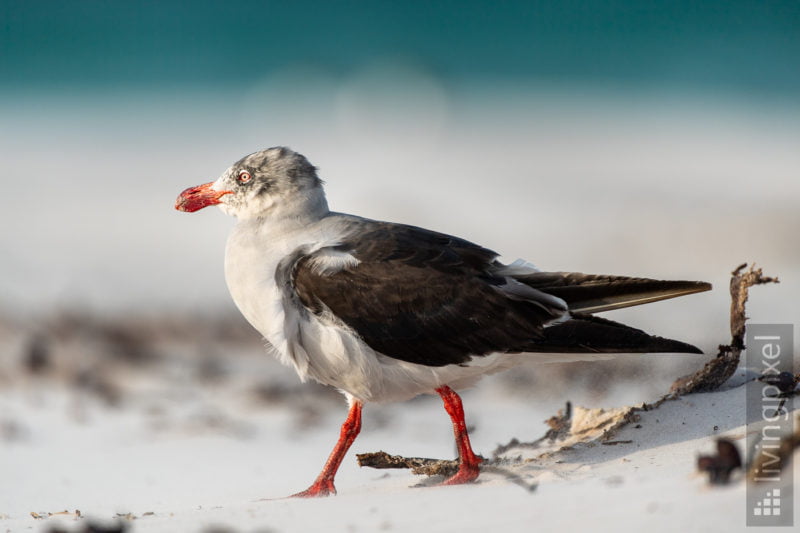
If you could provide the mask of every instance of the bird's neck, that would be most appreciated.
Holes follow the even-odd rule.
[[[260,233],[281,234],[288,234],[308,227],[328,216],[330,212],[325,195],[321,188],[315,188],[275,204],[258,216],[240,220],[239,225],[254,226]]]

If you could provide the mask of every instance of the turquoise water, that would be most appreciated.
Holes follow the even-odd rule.
[[[430,70],[457,91],[475,84],[500,81],[553,83],[615,89],[633,87],[641,91],[672,89],[736,94],[753,98],[776,97],[797,101],[800,85],[800,4],[793,1],[757,2],[744,1],[696,2],[687,0],[646,2],[569,0],[558,2],[530,1],[495,2],[474,0],[427,2],[366,2],[168,1],[112,2],[83,0],[77,2],[1,0],[0,11],[0,89],[50,90],[162,87],[243,87],[283,70],[300,66],[317,68],[341,80],[369,63],[405,60]]]

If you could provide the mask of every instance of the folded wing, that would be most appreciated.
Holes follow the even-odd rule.
[[[588,314],[653,301],[708,289],[707,283],[675,282],[570,273],[532,273],[505,275],[494,252],[458,238],[410,226],[365,221],[351,239],[311,253],[298,255],[287,278],[300,303],[311,312],[348,326],[375,351],[396,359],[431,366],[467,363],[472,357],[494,353],[547,352],[580,353],[597,352],[700,352],[695,346],[650,335],[640,330]]]
[[[432,366],[466,363],[473,356],[509,351],[543,337],[544,326],[568,312],[565,303],[561,300],[516,282],[521,295],[508,292],[509,279],[490,273],[496,253],[463,240],[411,226],[373,222],[358,232],[358,238],[299,258],[295,263],[291,278],[297,295],[304,306],[318,315],[328,314],[353,329],[373,350],[397,359]],[[341,269],[330,269],[334,256]],[[353,260],[341,261],[342,254],[349,254]]]

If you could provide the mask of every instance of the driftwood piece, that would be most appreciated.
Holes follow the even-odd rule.
[[[404,457],[396,455],[391,455],[383,451],[357,454],[358,465],[362,467],[366,466],[378,469],[389,469],[406,468],[411,469],[413,474],[430,476],[439,475],[449,477],[455,474],[458,469],[459,461],[455,460],[445,460],[425,458],[409,457]]]
[[[751,286],[769,283],[780,283],[777,277],[764,276],[761,269],[752,265],[746,271],[747,264],[743,263],[732,272],[730,284],[731,303],[730,312],[730,328],[732,337],[729,345],[720,345],[717,356],[706,364],[703,368],[691,375],[680,378],[674,382],[671,388],[671,393],[676,396],[716,390],[732,376],[739,364],[741,353],[744,348],[745,327],[747,318],[745,308]]]
[[[450,477],[457,472],[459,465],[459,460],[445,460],[391,455],[383,451],[357,454],[358,466],[366,466],[379,469],[409,468],[415,474],[420,475]],[[503,476],[510,482],[520,486],[528,492],[534,492],[537,487],[537,483],[530,483],[514,472],[502,466],[506,461],[496,457],[490,460],[481,457],[481,471],[489,472]]]

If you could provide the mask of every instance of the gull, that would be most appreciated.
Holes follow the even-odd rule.
[[[541,271],[523,260],[502,264],[495,252],[464,239],[409,225],[379,221],[330,211],[317,169],[304,156],[285,147],[274,147],[247,155],[228,168],[216,181],[187,189],[178,196],[175,209],[191,213],[213,204],[238,220],[228,239],[225,254],[225,278],[233,300],[245,318],[266,340],[269,350],[284,364],[294,368],[302,381],[311,380],[340,389],[350,408],[339,438],[321,472],[308,489],[293,496],[307,497],[335,495],[334,476],[361,428],[362,407],[366,403],[400,402],[422,394],[439,394],[452,421],[459,457],[459,469],[443,485],[469,483],[479,476],[481,460],[470,444],[462,402],[456,391],[471,386],[483,376],[509,369],[521,363],[602,359],[619,353],[703,353],[690,344],[649,334],[594,314],[709,290],[709,283],[690,281],[665,281],[634,277]]]

